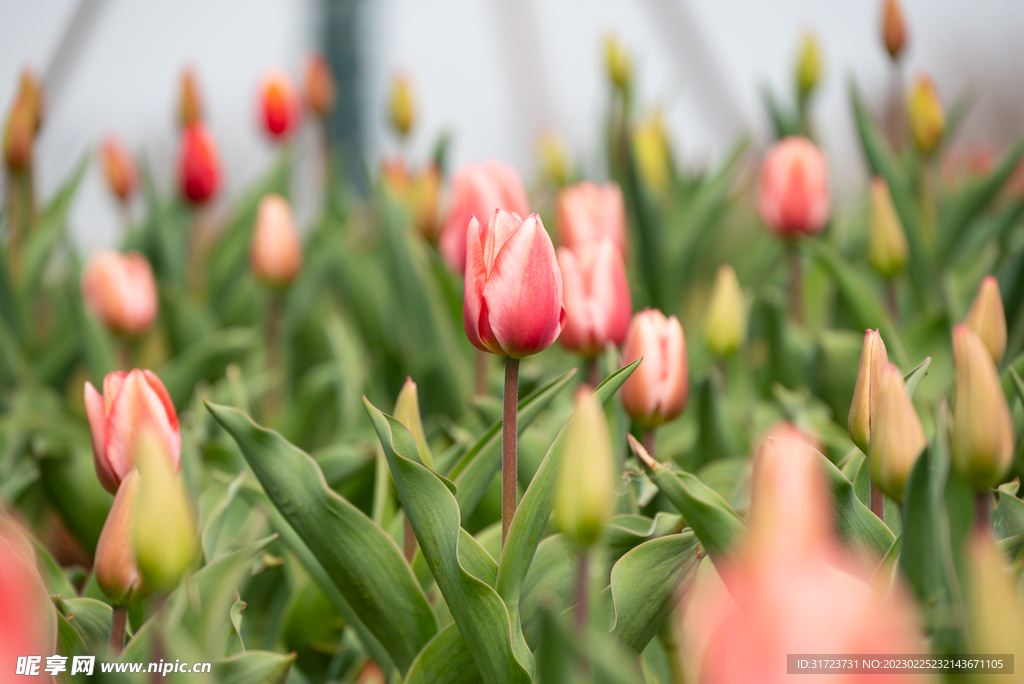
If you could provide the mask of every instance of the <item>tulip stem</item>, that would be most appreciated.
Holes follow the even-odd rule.
[[[482,396],[488,394],[489,385],[488,380],[488,353],[480,350],[475,350],[475,393]]]
[[[505,358],[505,378],[503,400],[502,444],[502,546],[504,546],[517,504],[517,418],[519,359]]]
[[[644,448],[652,459],[656,459],[656,436],[653,429],[645,429],[642,435],[642,443]]]
[[[885,287],[886,301],[890,315],[893,319],[893,323],[899,324],[899,314],[895,284],[894,280],[890,278],[886,280],[886,289]]]
[[[870,511],[875,514],[878,519],[884,521],[884,496],[882,491],[877,486],[874,481],[871,481],[870,486]]]
[[[978,531],[983,533],[988,534],[990,526],[991,506],[991,495],[988,489],[976,492],[975,505],[975,526]]]
[[[585,637],[589,616],[589,558],[587,550],[583,549],[578,556],[576,583],[576,592],[575,625],[581,642]]]
[[[129,343],[126,339],[120,339],[116,342],[115,349],[115,362],[118,370],[129,371],[132,369],[131,358],[131,351]]]
[[[795,241],[788,241],[787,250],[789,277],[789,288],[790,314],[793,321],[797,323],[803,323],[803,308],[801,255]]]
[[[663,626],[659,631],[659,636],[666,653],[669,666],[671,684],[685,684],[686,679],[683,667],[682,654],[680,648],[679,621],[678,609],[674,608],[667,617]]]
[[[600,382],[598,371],[597,358],[587,358],[585,368],[586,372],[587,384],[592,388],[596,388]]]
[[[112,656],[116,657],[120,655],[123,646],[126,631],[128,612],[128,606],[113,606],[109,639],[109,649]]]
[[[263,408],[263,422],[268,422],[277,416],[280,398],[280,387],[282,382],[280,325],[282,316],[282,296],[276,290],[268,293],[266,316],[266,367],[268,378],[268,387],[264,395]]]

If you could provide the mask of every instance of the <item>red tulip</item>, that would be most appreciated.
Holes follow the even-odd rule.
[[[136,170],[132,158],[117,138],[110,137],[101,145],[101,151],[104,175],[109,189],[122,203],[126,203],[130,198],[136,186]]]
[[[186,128],[183,133],[179,164],[179,182],[182,195],[193,204],[200,205],[205,203],[218,191],[221,181],[221,172],[220,163],[214,139],[206,128],[200,122]]]
[[[252,238],[250,252],[250,262],[254,273],[261,280],[272,285],[282,286],[291,282],[300,270],[303,259],[303,248],[289,204],[281,195],[271,194],[264,197],[259,203],[255,227]]]
[[[136,252],[129,252],[123,255],[113,251],[102,251],[92,258],[84,271],[82,281],[83,296],[88,307],[106,326],[117,333],[135,335],[143,333],[149,328],[156,316],[158,308],[157,286],[150,264],[144,256]]]
[[[469,340],[480,350],[517,359],[540,352],[552,344],[561,332],[566,320],[566,312],[562,302],[562,277],[552,243],[538,215],[533,214],[523,220],[517,214],[495,209],[486,225],[481,225],[475,216],[470,219],[467,234],[464,309],[464,327]]]
[[[777,143],[768,151],[762,165],[759,207],[762,219],[773,232],[784,238],[794,238],[802,234],[815,235],[823,229],[829,217],[830,203],[829,174],[826,160],[819,148],[807,138],[792,135]]]
[[[262,119],[266,130],[272,138],[279,139],[286,138],[295,128],[300,116],[300,106],[299,101],[289,78],[283,71],[273,70],[263,78],[260,88],[261,107]]]
[[[335,86],[329,64],[323,55],[319,53],[313,53],[307,61],[305,72],[305,95],[306,101],[311,111],[321,118],[325,118],[329,116],[335,106]]]
[[[644,360],[624,383],[620,392],[624,407],[633,420],[647,428],[651,428],[675,418],[684,411],[688,398],[688,368],[685,339],[681,325],[675,316],[665,317],[663,313],[655,309],[646,309],[634,315],[627,333],[622,355],[623,363],[629,363],[642,356]]]
[[[561,244],[571,249],[584,242],[595,242],[605,237],[610,238],[622,254],[624,258],[628,257],[629,247],[625,209],[622,193],[618,185],[614,183],[608,183],[601,185],[585,180],[559,192],[557,203],[557,214]]]
[[[107,490],[113,493],[135,465],[137,458],[135,451],[137,433],[144,428],[155,432],[163,441],[176,471],[180,464],[181,440],[178,419],[172,402],[163,384],[157,376],[149,370],[134,369],[130,372],[116,371],[105,376],[102,396],[89,381],[85,382],[85,404],[92,435],[95,464],[99,480]]]
[[[14,682],[32,679],[16,675],[19,657],[36,656],[40,658],[31,678],[49,682],[54,680],[45,671],[46,657],[56,653],[58,624],[56,610],[47,590],[36,568],[35,554],[25,532],[7,518],[0,517],[0,674],[0,682]]]
[[[452,180],[450,204],[439,239],[439,250],[447,265],[452,271],[460,273],[465,272],[467,260],[467,228],[474,215],[481,224],[489,220],[496,208],[523,216],[529,214],[529,205],[525,189],[516,170],[507,164],[492,160],[481,163],[464,165],[455,175]]]
[[[559,339],[566,348],[590,357],[596,356],[610,343],[618,346],[624,341],[632,313],[632,303],[622,255],[610,238],[606,237],[597,242],[580,244],[574,249],[559,247],[557,251],[558,263],[562,273],[563,297],[566,313],[565,327]]]

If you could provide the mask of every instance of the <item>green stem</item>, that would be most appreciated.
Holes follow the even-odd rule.
[[[502,546],[504,546],[517,504],[517,418],[519,359],[505,358],[505,378],[503,400],[502,446]]]
[[[990,529],[991,511],[991,493],[987,490],[976,492],[975,505],[975,524],[977,531],[988,534]]]
[[[588,551],[583,548],[578,557],[576,580],[576,595],[575,624],[581,645],[586,636],[586,630],[589,617],[589,558]]]
[[[592,388],[596,388],[600,383],[600,379],[598,369],[597,358],[591,357],[586,358],[586,372],[587,384]]]
[[[686,678],[683,664],[678,623],[677,611],[673,609],[669,614],[663,626],[659,631],[659,636],[666,653],[672,684],[685,684]]]
[[[789,290],[790,314],[793,321],[797,323],[803,323],[803,308],[802,275],[801,256],[795,241],[788,241],[787,250],[789,277]]]
[[[119,656],[123,647],[126,630],[128,614],[128,606],[114,606],[112,613],[111,624],[109,636],[109,649],[111,656],[115,658]]]
[[[873,481],[870,484],[870,509],[879,519],[884,521],[884,496],[882,492]]]
[[[269,423],[277,416],[280,402],[280,393],[283,376],[281,365],[282,354],[280,325],[283,311],[283,303],[281,293],[272,290],[268,295],[266,317],[266,368],[269,384],[263,400],[263,423]]]
[[[645,449],[651,457],[652,459],[656,459],[656,435],[654,429],[647,429],[643,432],[641,441]]]

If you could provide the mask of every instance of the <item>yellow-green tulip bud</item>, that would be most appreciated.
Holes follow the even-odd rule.
[[[545,175],[561,187],[567,184],[570,176],[570,163],[564,145],[558,136],[553,133],[547,133],[541,137],[539,145]]]
[[[992,276],[986,276],[982,281],[975,299],[968,314],[965,322],[979,337],[989,352],[995,364],[999,364],[1003,357],[1007,343],[1007,333],[1005,313],[997,279]]]
[[[869,450],[871,476],[876,485],[888,496],[898,502],[902,501],[905,483],[917,459],[926,445],[926,439],[919,417],[907,391],[902,375],[896,366],[887,363],[881,373],[878,394],[877,414],[872,429]]]
[[[906,264],[908,253],[908,244],[902,224],[896,211],[888,185],[884,178],[877,176],[871,181],[871,199],[868,247],[870,264],[884,277],[892,278],[899,274]]]
[[[747,319],[743,294],[735,272],[731,265],[724,264],[718,270],[709,305],[705,330],[705,340],[710,350],[719,357],[729,356],[737,350],[745,338]]]
[[[866,330],[855,388],[848,420],[848,427],[850,435],[855,444],[867,455],[869,449],[869,443],[874,419],[877,414],[878,396],[882,371],[888,363],[887,351],[878,331]]]
[[[402,137],[407,136],[415,124],[416,111],[411,82],[407,76],[399,75],[393,79],[389,108],[390,122],[395,131]]]
[[[662,196],[668,191],[670,183],[669,155],[667,137],[662,124],[660,111],[656,111],[653,115],[642,121],[633,130],[633,150],[639,173],[646,186],[656,194]]]
[[[629,54],[616,36],[608,36],[605,40],[605,60],[608,77],[618,90],[624,93],[628,90],[631,79],[631,62]]]
[[[1009,571],[1002,554],[988,534],[975,530],[968,544],[969,581],[970,633],[972,651],[976,653],[1018,653],[1024,651],[1024,603],[1015,575]]]
[[[394,417],[409,429],[415,439],[421,460],[429,468],[433,468],[433,457],[423,429],[418,400],[417,384],[408,376],[396,402]]]
[[[908,110],[909,120],[915,143],[921,153],[927,156],[933,151],[943,136],[945,128],[945,117],[942,105],[932,80],[927,76],[920,76],[915,82],[909,97]]]
[[[140,482],[138,471],[133,468],[120,483],[112,506],[105,522],[96,548],[94,572],[97,584],[114,606],[128,606],[141,595],[142,579],[136,560],[135,541],[135,526],[136,505]]]
[[[953,347],[956,370],[956,403],[954,413],[951,447],[952,466],[972,488],[983,490],[999,484],[1010,466],[1013,454],[1014,440],[1012,417],[990,352],[975,332],[966,324],[955,325],[953,332]]]
[[[821,77],[822,61],[821,52],[817,39],[813,34],[808,32],[803,35],[797,66],[797,82],[800,94],[805,97],[813,92],[819,83]]]
[[[611,512],[613,501],[613,455],[610,436],[601,404],[588,387],[581,387],[576,394],[576,410],[567,426],[565,454],[560,475],[554,510],[555,520],[565,535],[579,546],[585,548],[593,544],[598,538]]]

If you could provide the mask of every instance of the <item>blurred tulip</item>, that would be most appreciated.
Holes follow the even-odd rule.
[[[870,441],[869,452],[871,477],[877,487],[895,501],[902,502],[905,484],[917,459],[927,444],[922,425],[908,393],[902,375],[897,367],[887,363],[882,370],[878,389],[877,412]]]
[[[613,473],[614,461],[610,435],[601,403],[588,386],[581,386],[576,393],[576,410],[566,427],[565,458],[560,470],[553,514],[559,529],[580,548],[588,548],[598,539],[610,515],[614,499],[613,494],[614,478]]]
[[[23,98],[17,98],[12,106],[8,114],[4,130],[3,142],[5,163],[9,171],[15,172],[27,169],[31,162],[35,139],[33,114],[30,107]]]
[[[917,78],[911,90],[908,105],[908,113],[910,126],[916,146],[921,153],[926,156],[930,155],[940,141],[945,131],[945,116],[941,102],[932,80],[926,74]]]
[[[882,36],[885,47],[890,56],[894,61],[898,61],[906,47],[907,39],[907,30],[906,23],[902,8],[898,0],[884,0],[882,18]]]
[[[560,191],[557,200],[557,215],[561,244],[574,251],[581,244],[597,242],[604,238],[609,238],[622,254],[624,259],[628,258],[629,246],[625,208],[622,192],[617,184],[611,182],[603,184],[584,181]]]
[[[190,202],[197,205],[202,205],[212,198],[218,191],[221,183],[221,169],[215,141],[209,132],[200,122],[186,128],[183,132],[179,163],[179,183],[181,194]]]
[[[464,327],[469,340],[480,350],[515,359],[538,353],[552,344],[562,331],[566,320],[566,311],[563,305],[562,277],[552,243],[538,215],[532,214],[524,220],[514,213],[495,209],[485,226],[474,217],[470,220],[467,238],[467,265],[465,273]]]
[[[192,68],[186,68],[181,73],[179,94],[178,117],[180,125],[184,130],[203,122],[203,105],[195,72]]]
[[[781,237],[791,239],[801,235],[815,235],[821,232],[828,220],[830,208],[830,186],[828,166],[824,156],[818,147],[808,139],[800,136],[792,136],[779,141],[770,148],[763,161],[760,181],[759,208],[762,219],[771,230]]]
[[[725,264],[718,269],[708,308],[705,325],[705,339],[709,348],[716,356],[727,357],[734,353],[742,343],[746,334],[747,315],[743,294],[735,272],[731,265]]]
[[[605,53],[605,66],[609,79],[619,92],[624,93],[628,92],[630,85],[632,68],[630,56],[625,47],[616,36],[607,36],[604,41]]]
[[[887,350],[878,331],[867,330],[865,334],[857,377],[848,420],[848,428],[851,438],[864,454],[868,454],[872,429],[877,415],[882,374],[883,370],[888,364]]]
[[[431,164],[414,176],[411,191],[412,212],[416,225],[425,239],[432,241],[437,238],[439,203],[441,188],[441,173],[436,165]]]
[[[31,116],[33,134],[38,133],[43,120],[45,109],[45,99],[42,85],[35,73],[30,68],[26,68],[20,73],[18,99],[24,102]]]
[[[989,534],[975,529],[968,541],[967,556],[969,571],[968,593],[970,613],[970,638],[973,653],[1018,653],[1024,650],[1024,601],[1019,587],[1017,575],[1008,569],[1003,555]]]
[[[403,138],[409,134],[415,124],[416,116],[416,108],[412,88],[411,80],[407,75],[401,74],[392,78],[391,91],[389,101],[389,121],[392,127],[399,136]]]
[[[378,665],[372,661],[368,661],[359,672],[356,680],[356,684],[387,684],[387,680],[384,674]]]
[[[305,93],[306,101],[311,111],[321,119],[325,119],[333,112],[336,97],[334,80],[329,64],[324,56],[318,52],[311,55],[307,61],[305,71]]]
[[[1007,343],[1007,335],[1006,318],[999,288],[998,281],[990,274],[983,279],[965,322],[979,337],[989,352],[995,364],[999,364],[1003,357]]]
[[[675,316],[665,317],[663,313],[655,309],[646,309],[634,315],[628,330],[622,353],[624,365],[642,356],[644,360],[623,384],[620,393],[624,408],[634,421],[647,430],[674,419],[684,411],[688,398],[688,366],[683,329]]]
[[[805,98],[817,88],[821,77],[821,51],[817,40],[813,33],[807,32],[802,39],[800,52],[797,64],[797,84],[800,95]]]
[[[263,125],[267,133],[275,140],[281,140],[287,138],[296,127],[300,116],[301,109],[298,97],[287,74],[279,69],[274,69],[264,75],[260,85],[260,108]]]
[[[128,203],[136,187],[136,170],[132,158],[119,140],[113,137],[108,137],[101,146],[101,155],[105,179],[109,189],[118,199],[122,203]]]
[[[1013,421],[991,354],[981,339],[967,324],[960,323],[953,328],[953,348],[956,371],[956,397],[951,444],[952,465],[968,485],[979,491],[999,484],[1009,468],[1013,457],[1014,439]]]
[[[149,370],[134,369],[129,372],[115,371],[105,376],[102,396],[89,381],[85,382],[85,407],[91,431],[96,471],[101,484],[111,493],[115,493],[118,487],[137,462],[136,444],[138,431],[145,425],[161,439],[169,460],[168,468],[176,471],[180,464],[181,440],[178,419],[172,402],[161,380]]]
[[[0,669],[0,679],[5,682],[32,681],[29,677],[15,675],[18,658],[32,655],[44,657],[32,678],[52,683],[53,678],[45,672],[45,657],[57,652],[58,621],[57,613],[48,591],[37,570],[34,553],[26,553],[16,536],[24,538],[25,534],[13,522],[4,526],[0,538]]]
[[[635,126],[632,138],[633,150],[640,177],[649,189],[659,196],[663,196],[668,192],[671,181],[668,140],[662,123],[660,110]]]
[[[871,200],[868,242],[869,259],[873,267],[883,276],[891,279],[902,271],[906,263],[908,255],[908,244],[902,224],[894,206],[887,182],[879,175],[871,180]]]
[[[250,247],[250,263],[253,272],[259,280],[271,286],[280,287],[287,286],[296,276],[301,268],[303,260],[303,246],[295,224],[290,205],[281,195],[269,194],[262,198],[258,206],[256,220]]]
[[[496,208],[523,216],[529,214],[529,204],[525,189],[516,170],[507,164],[491,160],[480,163],[465,164],[452,178],[450,202],[440,236],[438,248],[447,266],[454,272],[462,273],[466,270],[467,246],[467,229],[473,216],[481,225],[489,221]]]
[[[98,585],[113,606],[130,606],[142,593],[142,581],[136,560],[135,547],[135,512],[140,479],[137,471],[134,467],[122,480],[104,525],[96,548],[94,574]]]
[[[559,339],[564,347],[588,357],[596,357],[609,343],[619,347],[625,337],[632,314],[632,302],[622,256],[610,238],[606,237],[597,242],[579,244],[573,250],[560,246],[557,251],[557,260],[562,273],[563,297],[566,314],[565,326]]]
[[[137,252],[129,252],[123,255],[117,252],[105,250],[98,253],[90,260],[83,273],[82,282],[83,295],[88,308],[107,327],[117,333],[136,336],[146,332],[152,324],[158,311],[158,296],[156,280],[148,260]]]
[[[433,456],[423,428],[418,399],[417,384],[408,376],[397,398],[394,413],[394,417],[409,429],[415,439],[421,460],[429,468],[433,469]]]
[[[567,183],[570,175],[570,163],[564,145],[558,136],[549,132],[541,137],[539,145],[545,176],[551,179],[560,187]]]

